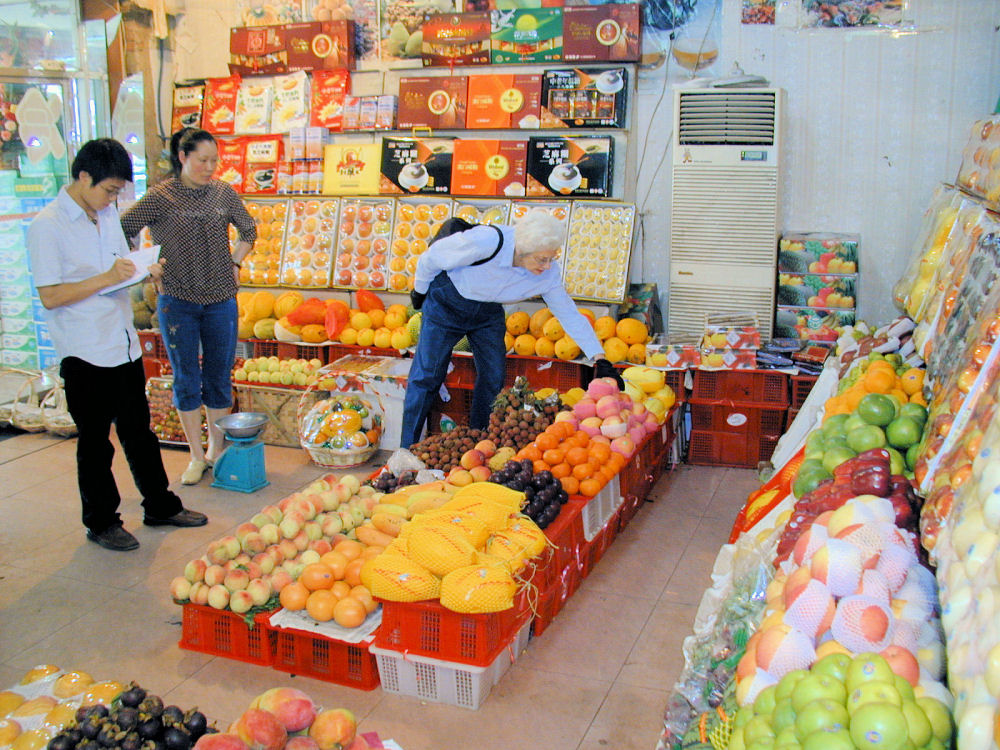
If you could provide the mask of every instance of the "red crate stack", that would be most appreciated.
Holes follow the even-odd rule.
[[[783,431],[788,407],[788,379],[786,374],[768,371],[696,371],[692,396],[690,400],[691,432],[688,450],[688,460],[691,464],[753,467],[770,457]]]
[[[275,639],[273,665],[274,669],[296,675],[306,676],[328,682],[364,690],[372,690],[380,684],[375,656],[369,650],[370,642],[350,643],[302,630],[282,628],[269,628]]]
[[[185,649],[233,659],[256,665],[269,666],[274,663],[275,651],[275,635],[267,625],[269,613],[258,614],[254,617],[252,626],[247,623],[244,616],[228,610],[221,610],[210,607],[188,603],[182,607],[182,633],[179,645]]]
[[[578,362],[521,355],[509,355],[506,360],[505,386],[509,387],[518,376],[524,376],[534,390],[549,387],[564,392],[574,387],[585,387],[585,381],[589,381],[591,368]]]
[[[791,389],[789,409],[797,411],[802,407],[818,378],[814,375],[797,374],[790,376],[790,391]]]
[[[428,433],[432,434],[441,432],[440,422],[442,415],[448,415],[456,425],[464,425],[468,424],[473,394],[472,389],[463,387],[447,387],[451,398],[448,402],[441,401],[440,397],[436,398],[429,413],[427,425]]]
[[[155,329],[137,331],[139,338],[144,372],[146,379],[153,377],[161,377],[172,372],[167,355],[166,349],[159,331]]]

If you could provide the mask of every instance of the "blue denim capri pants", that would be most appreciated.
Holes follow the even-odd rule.
[[[173,372],[174,405],[181,411],[194,411],[202,405],[215,409],[230,408],[233,401],[231,375],[234,362],[237,333],[238,310],[235,298],[212,304],[200,304],[161,294],[157,306],[161,333]]]

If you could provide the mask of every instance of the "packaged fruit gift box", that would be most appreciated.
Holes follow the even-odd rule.
[[[823,233],[811,232],[786,232],[779,241],[778,272],[789,273],[851,274],[858,272],[859,250],[859,236],[854,234]]]

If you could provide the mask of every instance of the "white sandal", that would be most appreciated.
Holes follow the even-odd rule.
[[[185,485],[195,485],[201,480],[205,472],[209,468],[209,464],[205,460],[192,459],[183,473],[181,477],[181,483]]]

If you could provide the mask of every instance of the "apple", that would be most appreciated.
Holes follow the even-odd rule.
[[[914,701],[904,700],[902,710],[908,725],[908,734],[911,741],[917,747],[922,747],[928,743],[933,735],[932,727],[926,713]]]
[[[770,714],[762,715],[758,714],[753,717],[743,728],[744,739],[748,747],[755,741],[760,738],[769,738],[773,739],[776,735],[771,725],[771,718]]]
[[[846,681],[847,671],[852,660],[852,658],[846,654],[837,652],[829,654],[823,657],[812,666],[811,671],[815,674],[826,674],[842,682]]]
[[[873,702],[885,702],[900,707],[902,703],[902,698],[892,682],[871,681],[861,684],[851,692],[847,699],[847,710],[852,715],[864,705]]]
[[[792,706],[791,698],[784,698],[776,702],[772,715],[772,726],[775,731],[780,733],[783,730],[789,727],[793,727],[796,719],[796,712]]]
[[[798,682],[810,673],[805,670],[800,669],[793,670],[785,674],[776,685],[775,695],[775,699],[778,700],[791,697],[792,691]]]
[[[855,746],[847,729],[843,728],[828,730],[820,730],[809,735],[802,741],[802,750],[856,750]]]
[[[760,691],[753,704],[754,713],[758,716],[770,716],[773,712],[776,706],[776,685],[771,685]],[[747,737],[748,741],[751,738]]]
[[[864,652],[855,656],[848,667],[845,685],[849,693],[859,686],[864,682],[873,681],[892,683],[894,674],[888,662],[879,654],[872,652]]]
[[[839,729],[847,729],[849,725],[849,715],[842,702],[826,699],[818,699],[804,706],[797,714],[795,720],[796,735],[800,741],[804,741],[809,735],[819,731],[835,731]]]
[[[850,736],[859,750],[902,750],[909,741],[909,728],[905,715],[900,707],[891,703],[877,702],[870,702],[863,705],[852,714],[850,721]]]
[[[924,696],[916,698],[916,703],[924,712],[931,725],[933,734],[936,739],[946,746],[950,746],[954,726],[951,713],[945,705],[937,699],[929,696]]]
[[[793,690],[791,696],[792,705],[796,713],[800,712],[806,705],[820,699],[824,699],[843,704],[847,697],[847,691],[843,683],[830,675],[822,674],[810,674],[798,681]]]

